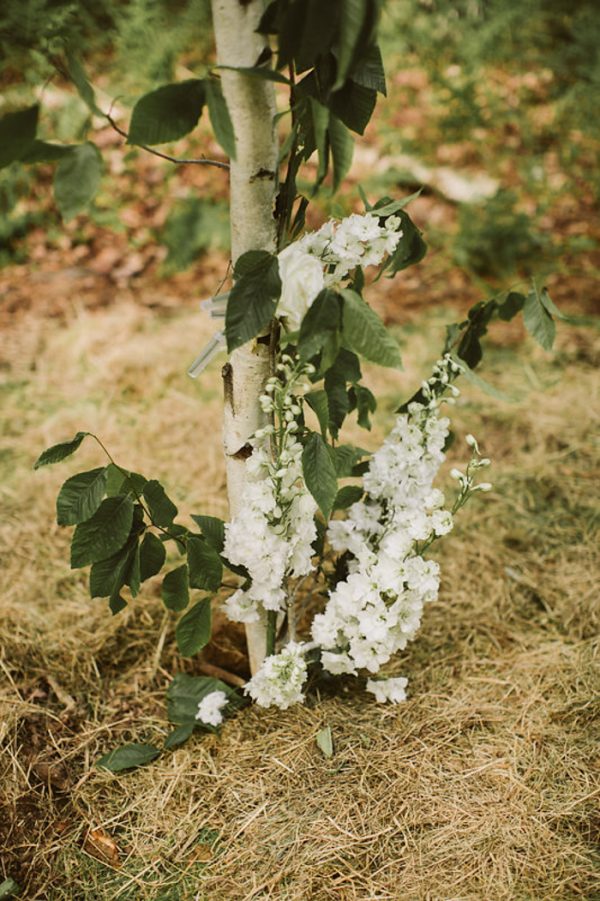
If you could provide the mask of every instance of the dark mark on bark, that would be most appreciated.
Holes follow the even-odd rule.
[[[233,383],[233,370],[231,365],[228,361],[222,368],[221,372],[223,381],[224,391],[224,398],[225,404],[233,410],[234,408]]]
[[[268,169],[263,168],[258,170],[255,174],[250,177],[249,181],[252,183],[259,180],[275,180],[275,172]]]
[[[253,446],[247,443],[242,447],[238,451],[231,455],[233,459],[240,460],[246,460],[252,455],[253,451]]]

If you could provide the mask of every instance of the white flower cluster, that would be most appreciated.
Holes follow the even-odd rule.
[[[228,701],[226,693],[220,689],[207,694],[199,703],[197,712],[195,718],[205,724],[216,726],[220,725],[223,720],[223,715],[222,710],[227,705]]]
[[[408,683],[408,679],[404,677],[394,677],[385,679],[375,680],[371,679],[367,680],[366,690],[375,695],[377,701],[381,703],[389,702],[394,703],[399,703],[406,700],[406,687]]]
[[[304,701],[303,689],[307,676],[307,667],[305,656],[308,646],[302,643],[289,642],[280,653],[267,657],[259,670],[245,686],[245,691],[258,705],[263,707],[276,706],[282,709],[286,709],[293,704]]]
[[[452,514],[443,508],[444,496],[432,483],[444,458],[443,448],[448,434],[449,419],[438,417],[434,386],[440,382],[447,387],[455,365],[449,357],[441,361],[424,394],[428,404],[411,403],[407,413],[398,416],[394,428],[382,446],[373,456],[364,478],[365,498],[350,507],[347,519],[329,522],[328,540],[335,551],[352,553],[348,577],[331,592],[325,611],[313,619],[312,636],[322,649],[322,665],[331,673],[354,673],[363,667],[374,673],[414,637],[419,627],[424,604],[437,598],[439,583],[439,565],[422,557],[422,548],[452,529]]]
[[[382,226],[378,217],[370,212],[363,215],[352,214],[338,223],[331,219],[315,232],[307,234],[284,249],[278,257],[282,291],[277,310],[277,316],[285,321],[286,326],[293,331],[298,329],[307,311],[321,290],[339,283],[358,266],[364,267],[379,264],[386,254],[391,254],[395,251],[402,236],[400,217],[389,216]]]
[[[299,394],[307,367],[293,366],[290,357],[283,357],[279,366],[280,376],[269,380],[261,400],[264,410],[274,414],[275,424],[256,432],[254,450],[247,462],[247,480],[239,512],[226,526],[224,555],[233,564],[246,567],[251,579],[251,586],[245,590],[239,589],[224,604],[229,619],[244,622],[253,622],[259,619],[261,609],[276,611],[285,609],[286,598],[285,579],[302,577],[312,570],[312,545],[316,538],[315,514],[317,506],[304,481],[302,470],[302,447],[295,434],[298,428],[296,419],[301,410]]]

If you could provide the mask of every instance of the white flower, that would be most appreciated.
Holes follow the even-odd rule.
[[[398,703],[406,700],[406,687],[408,683],[408,679],[403,677],[396,677],[383,680],[377,680],[369,679],[366,686],[367,690],[375,695],[377,701],[381,703],[389,702],[394,703]]]
[[[245,691],[258,705],[263,707],[276,706],[282,709],[286,709],[293,704],[304,701],[303,687],[307,677],[307,666],[304,657],[307,648],[305,644],[301,643],[290,642],[279,654],[267,657],[258,671],[245,686]]]
[[[281,296],[277,308],[277,316],[286,320],[287,327],[293,331],[299,329],[304,316],[324,285],[323,267],[321,262],[315,257],[304,251],[299,242],[294,242],[278,254],[279,272],[282,284]]]
[[[228,701],[226,693],[220,689],[207,694],[199,703],[197,712],[195,718],[203,723],[214,726],[220,725],[223,721],[222,709],[227,705]]]

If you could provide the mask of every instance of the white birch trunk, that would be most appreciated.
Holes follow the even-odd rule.
[[[223,91],[235,131],[237,158],[231,161],[230,196],[232,262],[248,250],[274,251],[276,246],[276,225],[274,217],[275,181],[278,148],[274,124],[275,104],[274,86],[271,82],[223,69],[221,73]],[[234,516],[239,509],[246,478],[245,462],[249,454],[248,438],[265,422],[257,400],[269,375],[269,348],[267,343],[253,341],[233,352],[223,371],[224,385],[224,442],[230,515]],[[253,67],[265,45],[265,39],[255,31],[264,8],[263,0],[211,0],[218,65]],[[266,655],[266,621],[246,625],[246,631],[251,672],[256,672]]]

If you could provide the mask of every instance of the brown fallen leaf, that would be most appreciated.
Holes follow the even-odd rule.
[[[110,835],[103,828],[97,828],[89,831],[83,843],[83,850],[92,856],[108,863],[115,867],[121,866],[121,853],[119,848]]]

